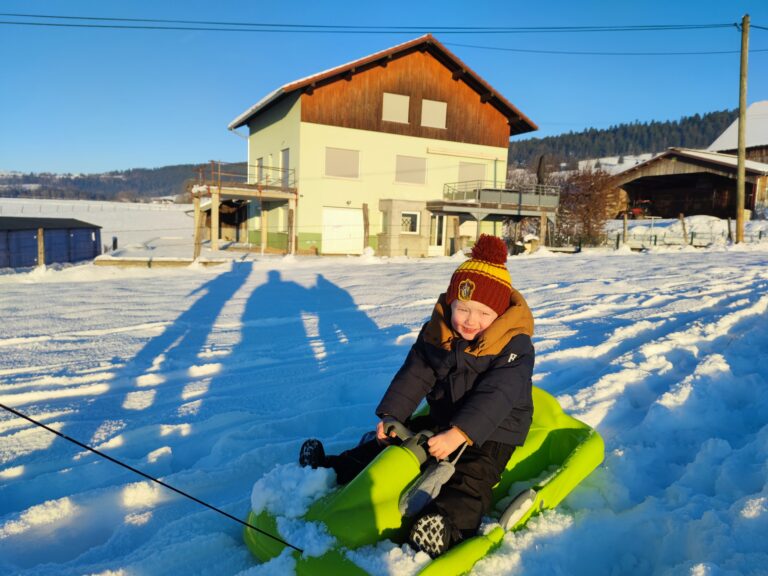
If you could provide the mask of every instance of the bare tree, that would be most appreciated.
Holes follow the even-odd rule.
[[[604,239],[604,226],[608,216],[608,199],[613,188],[610,174],[600,169],[589,168],[571,173],[564,178],[560,194],[560,201],[558,211],[558,235],[560,240],[570,239],[570,242],[580,241],[582,243],[595,245],[601,243]]]

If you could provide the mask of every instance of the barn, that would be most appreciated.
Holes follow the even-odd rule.
[[[92,259],[99,255],[101,249],[100,226],[74,219],[57,218],[0,217],[0,268],[22,268],[57,263],[73,263]]]

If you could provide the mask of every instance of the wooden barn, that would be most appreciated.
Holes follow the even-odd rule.
[[[641,208],[645,214],[673,219],[681,215],[709,215],[721,218],[736,218],[737,154],[738,119],[736,120],[705,150],[674,148],[616,175],[613,181],[619,190],[619,200],[612,211],[623,212]],[[768,218],[768,100],[749,105],[746,116],[745,209],[747,218]]]
[[[76,219],[53,218],[0,217],[0,268],[18,268],[39,266],[45,264],[78,262],[92,259],[99,255],[101,250],[100,226],[87,223]]]
[[[724,218],[736,218],[736,194],[737,158],[733,155],[701,150],[670,148],[665,152],[647,161],[637,165],[615,176],[614,184],[623,191],[626,207],[645,205],[650,215],[666,218],[676,218],[680,215],[708,215]],[[745,210],[750,211],[750,217],[761,218],[765,217],[767,203],[768,165],[748,159],[745,164]]]
[[[223,170],[193,189],[200,207],[211,201],[210,235],[213,248],[228,230],[221,223],[222,201],[247,200],[247,233],[250,242],[265,249],[328,254],[360,254],[368,247],[383,255],[429,256],[453,253],[462,238],[472,240],[480,231],[500,235],[503,222],[531,215],[553,222],[558,200],[557,188],[509,189],[506,182],[509,136],[536,130],[536,125],[483,79],[433,37],[426,35],[334,68],[311,75],[276,89],[229,123],[229,129],[248,128],[248,174],[238,183]],[[208,221],[198,208],[198,227]]]

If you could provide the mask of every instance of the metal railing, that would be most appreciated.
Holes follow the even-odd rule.
[[[443,199],[447,201],[460,202],[470,202],[486,204],[495,204],[536,206],[556,208],[559,202],[560,187],[549,185],[525,185],[507,184],[500,186],[496,181],[472,180],[444,184]]]
[[[261,185],[267,187],[288,189],[296,187],[295,169],[290,169],[242,163],[230,163],[211,161],[209,170],[201,169],[198,176],[198,183],[205,183],[217,185],[224,183],[232,183],[252,185]]]

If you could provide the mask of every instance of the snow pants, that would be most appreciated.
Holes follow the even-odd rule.
[[[484,514],[490,511],[492,500],[492,488],[498,481],[514,450],[514,446],[487,440],[482,446],[468,446],[455,465],[456,471],[450,479],[442,488],[439,495],[422,511],[422,515],[437,512],[447,520],[451,533],[451,544],[475,535]],[[386,446],[373,439],[335,456],[326,456],[323,466],[335,469],[338,484],[346,484],[367,466]],[[405,423],[413,430],[424,430],[427,426],[417,426],[419,418],[414,421]],[[455,453],[450,456],[451,462],[456,457]]]

